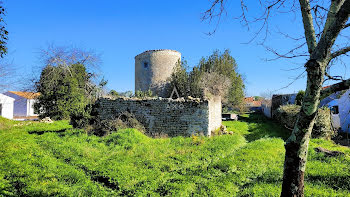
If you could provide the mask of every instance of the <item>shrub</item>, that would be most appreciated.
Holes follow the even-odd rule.
[[[319,108],[317,114],[316,121],[312,132],[312,136],[315,138],[322,138],[329,139],[335,136],[336,132],[332,129],[331,125],[331,121],[330,112],[328,108]],[[293,129],[297,118],[297,116],[301,108],[301,106],[297,105],[283,105],[285,106],[280,106],[277,110],[276,114],[276,118],[281,124],[289,129]]]
[[[88,126],[92,117],[91,114],[92,109],[92,105],[87,105],[83,110],[77,111],[73,111],[70,115],[70,124],[75,128],[84,128]]]
[[[134,115],[128,112],[124,112],[119,114],[113,118],[106,120],[95,119],[94,123],[91,125],[93,129],[90,133],[100,136],[104,136],[112,133],[117,131],[121,129],[132,128],[134,128],[142,132],[146,131],[145,130],[145,128],[134,116]]]
[[[136,91],[134,96],[137,98],[142,98],[142,99],[150,97],[156,97],[156,95],[154,95],[152,91],[150,89],[146,91],[136,90],[138,91]]]
[[[298,105],[300,105],[301,107],[305,93],[305,91],[301,90],[297,93],[296,98],[295,104]]]

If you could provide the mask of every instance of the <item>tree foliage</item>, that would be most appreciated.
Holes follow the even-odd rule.
[[[245,88],[242,75],[238,73],[238,66],[234,58],[230,54],[230,50],[225,50],[222,54],[219,50],[215,50],[213,54],[206,58],[203,58],[200,60],[199,67],[202,72],[216,72],[222,75],[227,77],[231,82],[231,86],[230,84],[226,97],[225,95],[226,104],[233,106],[239,106],[243,104],[244,94],[244,88]]]
[[[8,32],[5,27],[5,23],[3,17],[4,19],[5,13],[5,9],[0,3],[0,57],[3,58],[7,53],[8,49],[6,45],[8,40]]]
[[[301,107],[303,100],[303,99],[305,95],[305,91],[301,90],[297,93],[295,103],[296,105],[300,105]]]
[[[85,107],[90,101],[86,96],[87,89],[89,89],[88,83],[90,83],[91,78],[90,74],[86,72],[85,66],[81,64],[74,64],[67,67],[65,66],[48,66],[44,68],[41,74],[40,79],[37,83],[36,86],[37,91],[40,92],[40,96],[38,97],[38,101],[35,105],[35,109],[40,112],[40,117],[50,117],[56,120],[69,119],[71,114],[84,111]]]
[[[170,90],[171,92],[173,87],[176,87],[181,97],[185,97],[188,96],[200,98],[206,97],[209,94],[220,96],[222,96],[226,104],[232,106],[238,106],[243,104],[244,92],[244,84],[242,76],[238,72],[238,67],[234,58],[230,55],[230,51],[226,50],[222,53],[217,49],[213,54],[206,58],[202,58],[197,66],[196,66],[188,73],[188,66],[186,61],[178,62],[178,63],[171,77],[171,83]]]
[[[110,96],[114,98],[118,98],[120,96],[118,92],[115,90],[110,90],[108,94]]]
[[[137,90],[134,95],[134,97],[139,98],[144,98],[155,97],[155,96],[151,90],[150,89],[146,91]]]
[[[5,26],[6,24],[4,19],[6,11],[5,10],[4,6],[2,5],[2,1],[0,1],[0,59],[0,90],[2,91],[8,88],[13,86],[14,82],[13,81],[13,77],[14,71],[10,62],[4,59],[4,58],[8,51],[7,45],[8,37],[8,31],[7,31]]]
[[[105,93],[103,89],[107,82],[103,77],[100,81],[96,71],[100,62],[99,57],[94,52],[85,50],[70,46],[59,46],[49,45],[46,49],[42,49],[40,55],[40,60],[44,65],[39,78],[35,80],[35,90],[41,94],[38,99],[38,101],[35,105],[35,110],[39,112],[40,117],[50,117],[56,120],[67,119],[71,119],[71,123],[75,126],[80,127],[84,126],[87,122],[90,115],[91,107],[90,105],[99,97]]]

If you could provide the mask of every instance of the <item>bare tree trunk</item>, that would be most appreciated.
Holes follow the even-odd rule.
[[[285,147],[286,150],[285,157],[282,190],[281,196],[304,196],[304,176],[306,165],[308,150],[308,146],[320,99],[322,87],[324,80],[325,70],[329,61],[337,52],[331,54],[331,49],[336,39],[348,20],[350,12],[350,0],[343,0],[332,1],[331,9],[337,13],[330,13],[325,29],[325,30],[316,46],[314,45],[313,28],[312,23],[305,23],[313,18],[310,13],[308,0],[299,0],[302,12],[306,39],[308,44],[310,55],[310,59],[305,65],[307,73],[307,85],[303,102],[297,121],[293,130],[292,134],[286,142]],[[334,87],[328,89],[327,91],[339,90],[341,88],[349,88],[348,80],[334,85]],[[342,53],[345,52],[348,50],[342,50]]]
[[[284,170],[282,190],[281,196],[304,196],[304,176],[307,158],[308,145],[309,143],[311,133],[314,123],[319,103],[320,94],[322,87],[325,66],[321,64],[316,61],[311,60],[306,64],[308,76],[307,86],[303,103],[302,107],[292,134],[286,142],[285,146],[286,152],[285,157]]]
[[[300,8],[304,29],[304,33],[310,58],[305,65],[307,73],[307,85],[304,98],[303,103],[291,136],[286,142],[285,147],[286,151],[285,158],[282,191],[281,196],[304,196],[304,176],[306,165],[309,141],[311,133],[315,120],[317,110],[321,96],[324,97],[334,92],[350,88],[350,79],[335,84],[321,92],[326,72],[326,68],[332,59],[350,52],[350,47],[348,43],[344,43],[346,46],[335,51],[334,44],[340,32],[346,28],[350,27],[348,20],[350,15],[350,0],[331,0],[329,10],[320,6],[327,14],[327,19],[324,25],[321,36],[317,39],[314,24],[316,20],[324,17],[313,13],[313,9],[316,12],[318,1],[304,0],[299,0]],[[216,16],[220,17],[224,10],[226,0],[215,0],[210,8],[205,13],[204,19],[211,19]],[[284,6],[285,1],[277,0],[269,1],[265,11],[264,26],[268,19],[270,11],[275,6],[279,8]],[[245,13],[246,7],[243,0],[241,0],[242,18],[244,22],[248,23]],[[219,13],[216,13],[215,6],[219,6]],[[317,6],[311,6],[310,1],[314,4]],[[330,76],[327,72],[328,78]]]

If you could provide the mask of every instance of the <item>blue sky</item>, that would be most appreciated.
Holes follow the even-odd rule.
[[[215,28],[215,24],[209,24],[201,21],[201,14],[210,6],[210,2],[205,0],[150,0],[146,1],[136,0],[123,1],[119,0],[105,0],[101,1],[83,0],[37,0],[33,1],[15,0],[5,0],[4,5],[7,10],[6,22],[9,33],[9,53],[7,58],[12,61],[20,76],[28,75],[39,64],[38,57],[38,51],[51,43],[58,45],[72,45],[86,49],[92,49],[101,54],[102,63],[101,68],[102,73],[108,81],[108,88],[120,91],[134,90],[134,57],[145,50],[154,49],[172,49],[180,51],[190,66],[195,66],[203,56],[208,56],[216,49],[222,50],[231,49],[231,55],[236,59],[240,72],[246,77],[246,95],[259,95],[263,92],[275,90],[280,93],[291,93],[305,88],[305,77],[286,88],[280,89],[289,84],[304,69],[288,70],[303,65],[305,58],[294,60],[265,61],[265,59],[275,57],[263,47],[257,44],[261,37],[249,44],[242,44],[252,38],[257,27],[253,25],[249,31],[232,17],[239,16],[240,10],[239,5],[232,3],[228,5],[227,10],[228,14],[221,21],[215,34],[210,36],[205,34]],[[271,21],[271,30],[286,30],[292,35],[301,35],[303,31],[300,16],[296,15],[279,15]],[[285,51],[291,48],[295,43],[276,33],[271,33],[265,43],[270,46]],[[253,15],[258,12],[258,8],[254,7],[248,11]],[[341,72],[343,76],[345,72],[340,64]]]

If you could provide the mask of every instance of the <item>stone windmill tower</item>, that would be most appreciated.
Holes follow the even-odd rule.
[[[149,50],[142,53],[136,56],[135,57],[135,91],[139,90],[144,91],[150,90],[156,95],[163,97],[167,97],[170,95],[166,95],[165,87],[170,83],[167,81],[173,72],[174,68],[179,61],[181,61],[181,53],[174,50],[169,50],[163,49],[161,50]]]

